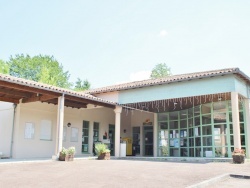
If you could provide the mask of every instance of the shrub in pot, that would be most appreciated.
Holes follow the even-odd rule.
[[[73,147],[69,147],[67,150],[67,153],[65,157],[65,161],[73,161],[74,160],[75,148],[76,147],[71,146]]]
[[[110,151],[111,150],[107,149],[107,145],[106,145],[102,143],[97,143],[99,144],[95,144],[95,149],[96,153],[98,156],[98,160],[109,160],[110,158]]]
[[[59,154],[59,160],[61,161],[65,161],[65,157],[66,157],[68,150],[67,149],[63,147],[60,153]]]

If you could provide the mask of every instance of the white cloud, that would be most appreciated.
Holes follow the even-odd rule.
[[[168,35],[168,32],[165,30],[161,30],[159,34],[160,37],[164,37]]]
[[[138,71],[140,72],[131,73],[130,76],[130,81],[138,81],[148,79],[150,78],[151,71]]]

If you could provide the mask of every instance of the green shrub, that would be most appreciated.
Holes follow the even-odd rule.
[[[109,153],[110,151],[111,150],[107,149],[107,145],[102,143],[97,143],[99,144],[95,144],[95,150],[98,156],[102,154],[103,153]]]

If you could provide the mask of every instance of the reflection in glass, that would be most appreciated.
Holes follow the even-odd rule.
[[[228,157],[227,148],[228,147],[216,147],[215,150],[215,157]]]
[[[167,121],[168,119],[168,114],[166,113],[159,113],[158,116],[158,121]]]
[[[169,115],[170,120],[178,120],[178,116],[179,112],[177,111],[173,111],[175,112],[170,112]]]
[[[180,128],[186,128],[187,126],[187,120],[181,120],[180,123]]]
[[[202,129],[202,135],[212,135],[212,130],[211,125],[207,125],[209,126],[203,126]]]
[[[227,146],[227,142],[226,137],[225,135],[216,135],[218,136],[214,136],[214,145],[217,146]]]
[[[195,156],[198,157],[202,157],[201,148],[195,148]]]
[[[207,136],[209,137],[203,137],[203,146],[212,146],[212,136]]]

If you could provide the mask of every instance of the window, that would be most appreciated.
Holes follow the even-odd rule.
[[[82,152],[88,152],[89,146],[89,121],[83,121],[82,136]]]
[[[93,132],[94,130],[93,135],[94,133],[93,138],[94,142],[100,141],[99,140],[99,123],[98,122],[94,122],[94,125]]]

